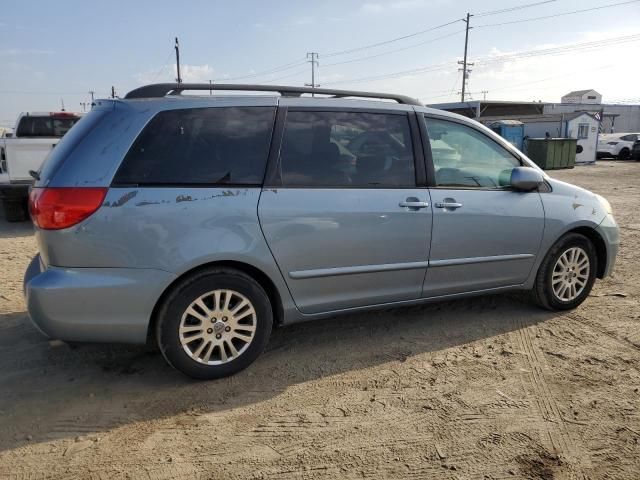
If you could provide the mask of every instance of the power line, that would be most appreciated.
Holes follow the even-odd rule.
[[[454,24],[458,22],[462,21],[462,19],[457,19],[452,21],[423,30],[384,41],[379,42],[345,50],[334,52],[326,53],[322,55],[326,58],[351,53],[384,45],[420,35],[432,31]]]
[[[569,53],[580,50],[585,50],[602,48],[617,44],[634,42],[640,40],[640,34],[608,38],[603,40],[559,46],[547,49],[539,49],[500,56],[492,57],[482,57],[476,60],[476,66],[481,66],[510,61],[537,56],[552,55],[559,55]],[[436,71],[451,68],[451,62],[446,62],[441,64],[429,65],[401,71],[353,79],[341,80],[326,83],[326,84],[349,83],[359,83],[400,77],[416,73],[423,73]]]
[[[151,83],[155,83],[157,79],[160,75],[166,68],[168,65],[169,58],[175,53],[170,51],[168,55],[163,63],[161,68],[158,71],[151,82]]]
[[[533,3],[507,8],[490,11],[478,13],[472,16],[479,17],[487,16],[505,13],[528,8],[545,4],[552,3],[556,2],[558,0],[544,0],[546,1],[541,1]]]
[[[465,31],[466,30],[459,30],[459,31],[433,38],[429,40],[404,47],[376,54],[363,57],[359,57],[354,59],[331,63],[327,64],[323,64],[323,68],[339,65],[363,61],[406,50],[427,44],[434,42],[441,39],[447,38],[452,36],[457,35]]]
[[[283,71],[305,64],[306,64],[307,60],[305,59],[300,59],[295,61],[284,64],[270,69],[241,76],[227,77],[224,78],[225,81],[234,80],[244,79],[249,78],[253,78]]]
[[[562,55],[568,53],[572,53],[576,51],[591,50],[597,49],[619,44],[640,41],[640,34],[622,36],[594,41],[565,45],[543,49],[538,49],[491,57],[486,57],[476,61],[481,66],[497,63],[502,63],[530,57],[543,56],[551,56]]]
[[[613,4],[609,4],[591,8],[571,11],[569,12],[555,13],[557,14],[543,16],[525,19],[514,20],[505,22],[488,24],[484,24],[476,26],[475,28],[482,28],[499,26],[515,24],[546,19],[582,13],[586,12],[599,10],[618,6],[627,5],[632,3],[636,3],[640,0],[628,0],[630,1],[621,2]]]
[[[423,30],[391,39],[354,48],[322,54],[326,58],[351,53],[384,45],[427,33],[465,20],[463,19],[457,19]],[[487,16],[528,8],[539,5],[555,2],[556,0],[546,0],[543,1],[521,5],[494,11],[484,12],[475,16]]]
[[[265,83],[271,83],[284,79],[289,78],[303,74],[308,72],[308,68],[305,66],[304,68],[293,73],[267,80],[265,80]]]

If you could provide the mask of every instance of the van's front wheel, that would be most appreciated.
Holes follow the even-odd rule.
[[[272,309],[267,294],[257,282],[242,272],[230,269],[215,268],[202,271],[189,278],[174,288],[160,308],[156,334],[159,347],[163,355],[172,366],[188,376],[199,379],[214,379],[234,374],[250,365],[265,348],[271,332],[273,320]]]
[[[539,269],[533,292],[536,301],[545,308],[552,310],[566,310],[576,308],[587,298],[595,282],[597,267],[597,257],[594,246],[589,239],[579,234],[572,233],[561,238],[548,252]]]

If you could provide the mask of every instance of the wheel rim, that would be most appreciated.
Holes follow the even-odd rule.
[[[587,253],[581,247],[572,247],[565,251],[558,259],[554,267],[552,277],[552,285],[555,296],[560,300],[566,302],[576,299],[584,290],[588,282],[590,270],[590,262]]]
[[[233,290],[219,289],[201,295],[188,306],[182,316],[179,328],[179,336],[182,347],[188,356],[199,363],[210,365],[218,365],[227,363],[234,360],[243,354],[252,342],[255,336],[257,316],[254,307],[247,297]]]

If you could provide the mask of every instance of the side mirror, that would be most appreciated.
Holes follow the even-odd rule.
[[[530,191],[539,187],[544,181],[542,173],[538,170],[534,168],[524,167],[517,167],[512,170],[510,182],[511,187],[520,191]]]

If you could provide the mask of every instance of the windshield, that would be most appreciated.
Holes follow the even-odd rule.
[[[80,117],[70,116],[61,117],[51,116],[24,116],[21,119],[17,128],[16,137],[49,137],[62,138],[80,119]]]

